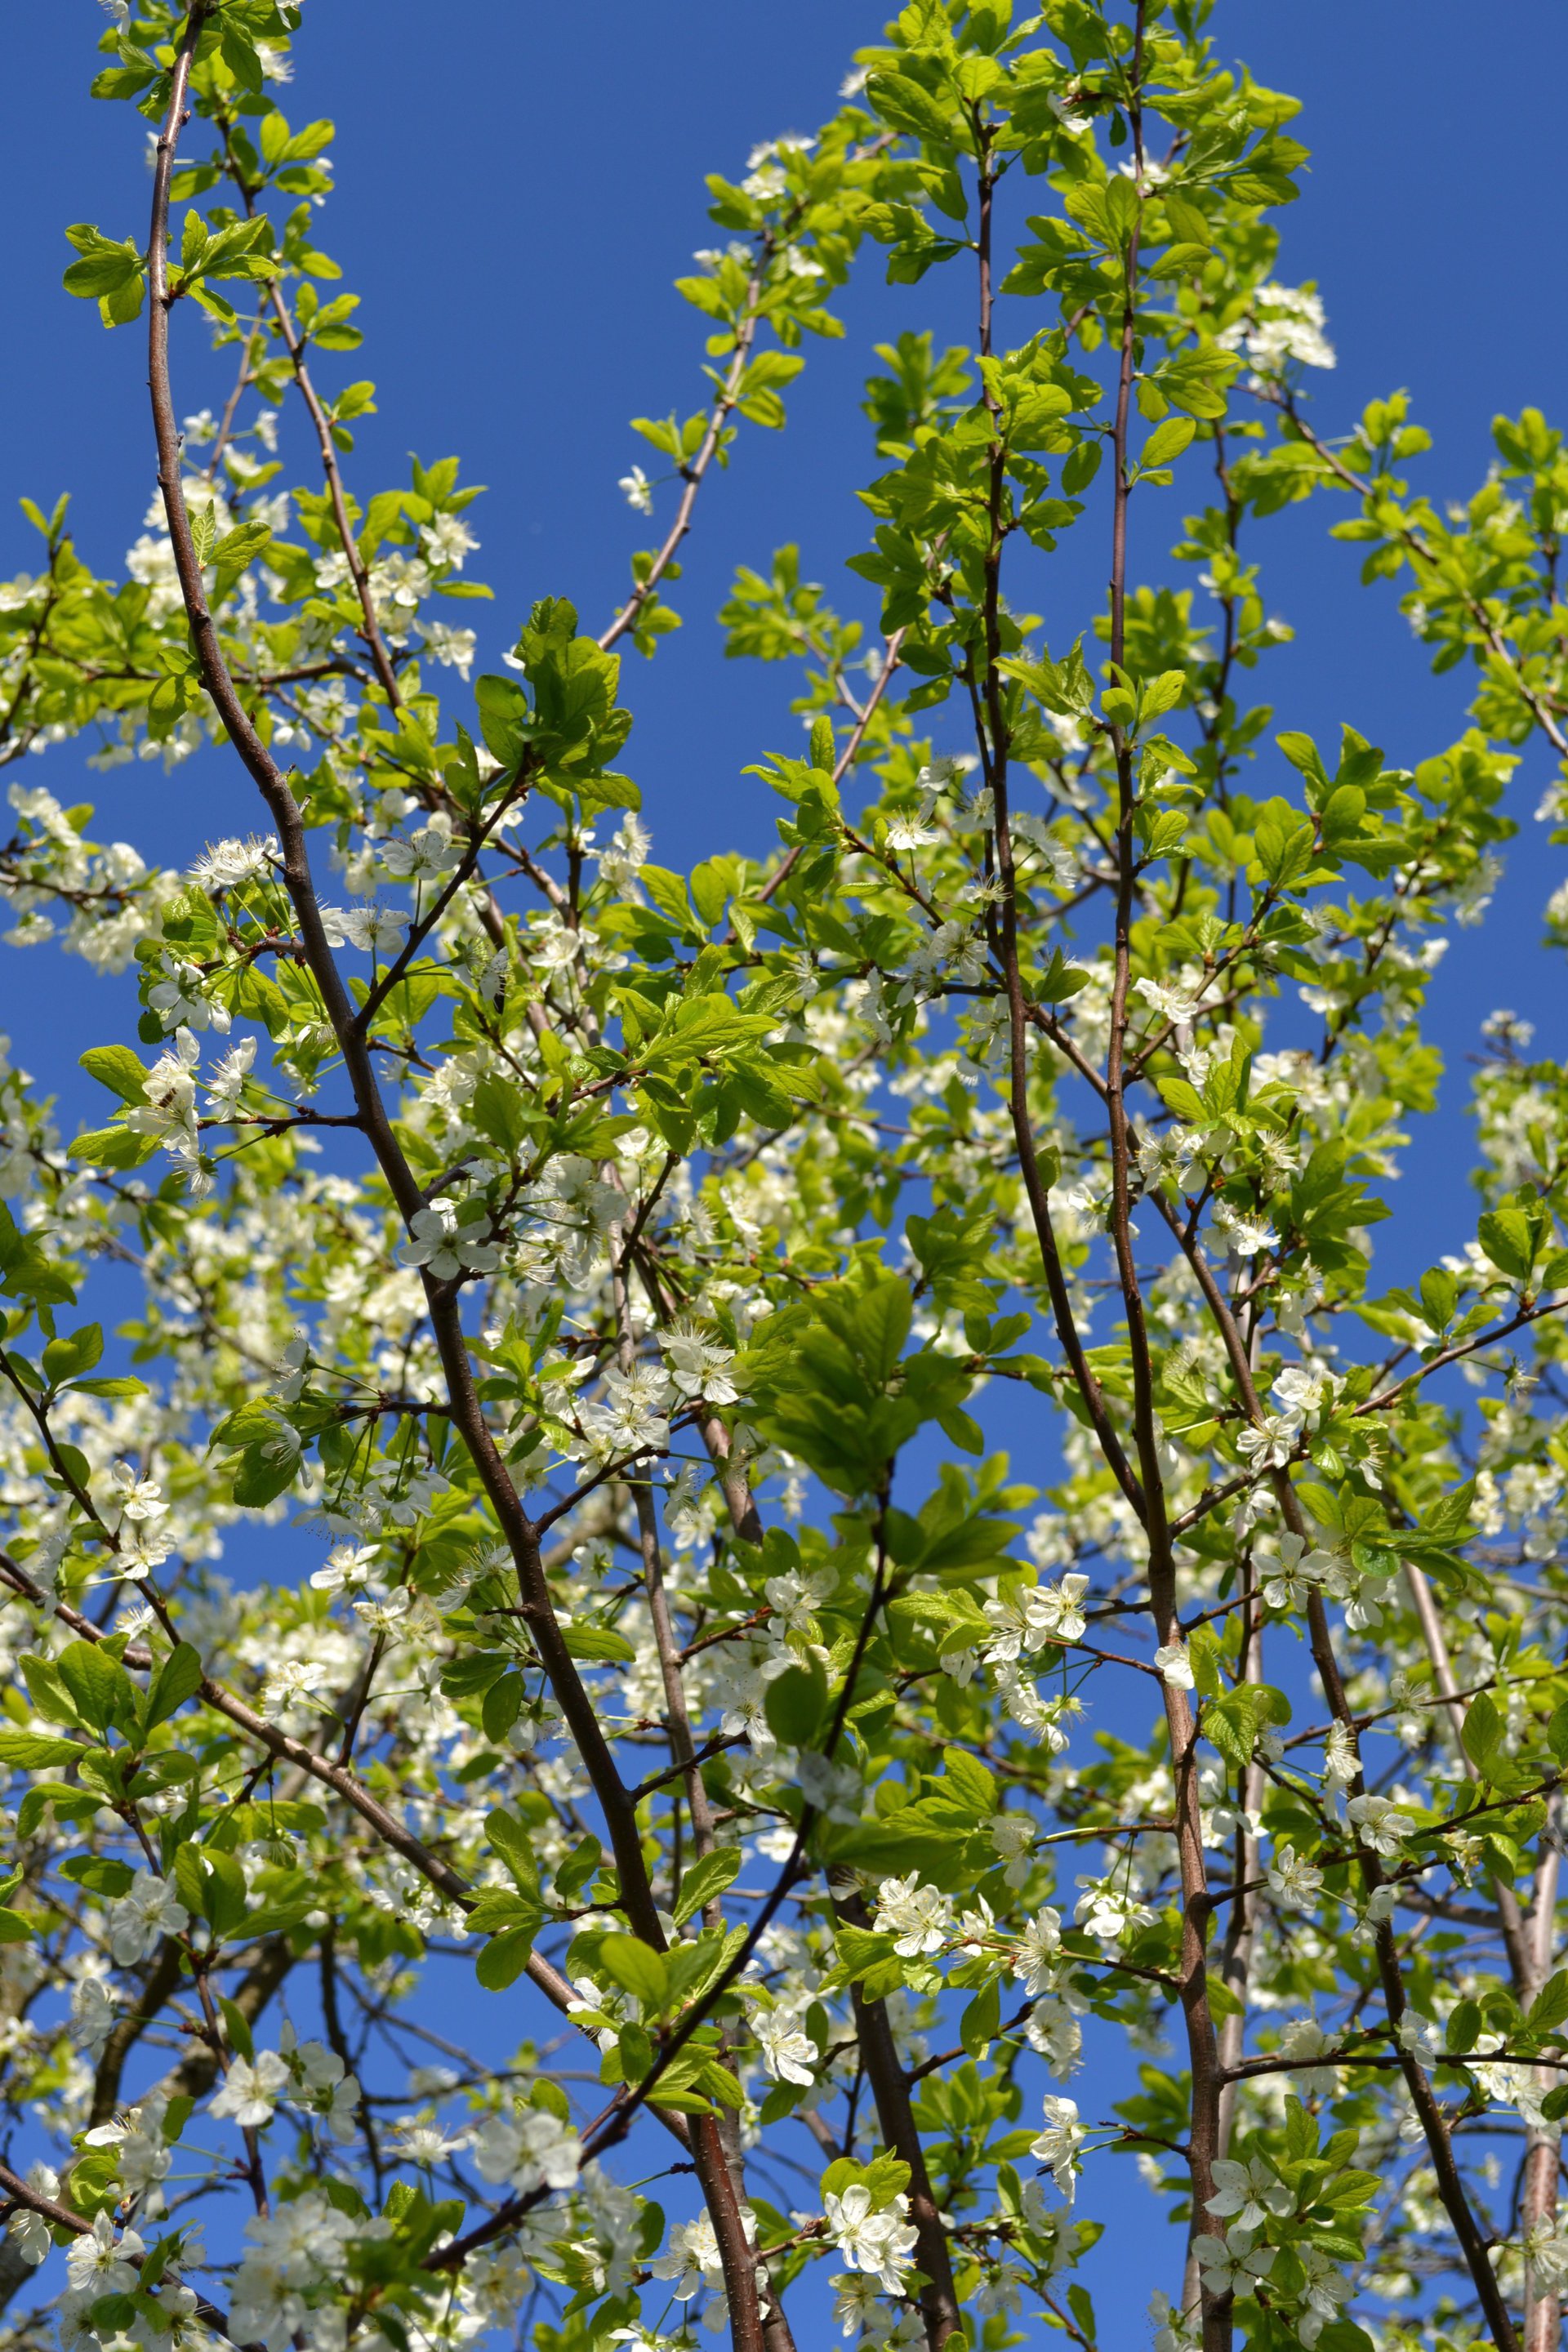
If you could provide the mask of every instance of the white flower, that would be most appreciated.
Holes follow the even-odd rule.
[[[422,2168],[433,2167],[464,2147],[467,2143],[463,2134],[449,2137],[437,2124],[422,2122],[413,2116],[399,2120],[394,2126],[397,2156],[404,2160]]]
[[[1110,1881],[1080,1880],[1086,1890],[1076,1906],[1075,1916],[1079,1923],[1103,1943],[1114,1946],[1127,1930],[1147,1923],[1154,1915],[1128,1891]]]
[[[796,1755],[795,1780],[809,1806],[830,1821],[850,1825],[862,1818],[863,1792],[859,1769],[852,1762],[835,1760],[816,1750],[805,1750]],[[756,1745],[756,1735],[753,1729],[752,1741]]]
[[[1193,2242],[1205,2287],[1214,2294],[1249,2290],[1256,2280],[1267,2276],[1276,2257],[1276,2248],[1268,2245],[1254,2250],[1251,2233],[1238,2227],[1231,2230],[1224,2240],[1205,2234]]]
[[[626,497],[628,503],[635,510],[646,514],[651,514],[653,510],[652,485],[640,465],[634,465],[626,476],[620,478],[617,486]]]
[[[352,1604],[354,1615],[373,1633],[379,1634],[395,1634],[406,1630],[403,1624],[412,1604],[413,1596],[407,1587],[399,1587],[384,1596],[353,1601]]]
[[[1043,1584],[1023,1597],[1023,1610],[1031,1638],[1031,1646],[1042,1646],[1048,1643],[1069,1643],[1081,1640],[1088,1624],[1080,1603],[1090,1581],[1088,1576],[1075,1572],[1063,1575],[1055,1584]]]
[[[276,2051],[266,2050],[252,2063],[237,2056],[231,2060],[227,2074],[207,2110],[213,2117],[232,2119],[239,2127],[259,2129],[271,2122],[276,2105],[289,2085],[289,2070],[284,2058]]]
[[[110,1468],[110,1494],[105,1511],[106,1523],[118,1528],[129,1522],[133,1525],[156,1521],[166,1516],[169,1507],[156,1481],[142,1477],[131,1465],[121,1460]]]
[[[1194,1674],[1186,1643],[1179,1639],[1156,1649],[1153,1662],[1162,1678],[1168,1687],[1185,1690],[1195,1688]]]
[[[894,852],[909,852],[937,843],[941,838],[941,830],[930,822],[934,812],[936,794],[932,793],[924,796],[918,809],[896,813],[888,824],[885,835],[885,846]]]
[[[1310,287],[1291,288],[1269,282],[1254,289],[1246,317],[1221,331],[1215,339],[1221,348],[1242,352],[1252,366],[1254,383],[1279,379],[1291,362],[1325,370],[1336,367],[1336,354],[1324,335],[1325,313],[1321,299]]]
[[[1037,1823],[1020,1810],[994,1814],[988,1824],[994,1851],[1006,1864],[1004,1874],[1005,1884],[1015,1888],[1022,1886],[1027,1880],[1031,1867],[1030,1855],[1037,1833]]]
[[[133,1966],[152,1952],[165,1936],[180,1936],[189,1925],[189,1915],[176,1898],[171,1882],[144,1871],[137,1871],[127,1892],[109,1905],[105,1924],[111,1953],[118,1966]]]
[[[753,2021],[752,2031],[768,2073],[773,2079],[805,2086],[813,2084],[820,2063],[816,2044],[804,2032],[792,2026],[788,2020],[773,2012],[764,2012]]]
[[[77,1980],[72,1992],[70,2029],[71,2038],[94,2060],[100,2054],[115,2021],[115,1992],[96,1977],[84,1977]]]
[[[442,878],[459,864],[462,853],[441,824],[435,820],[407,836],[395,836],[379,845],[379,861],[385,871],[394,877],[417,885]]]
[[[500,1264],[500,1248],[480,1237],[489,1223],[489,1213],[482,1202],[467,1202],[461,1213],[452,1202],[441,1200],[414,1213],[409,1238],[399,1246],[396,1256],[402,1265],[425,1267],[435,1280],[450,1280],[463,1275],[490,1272]]]
[[[1336,1721],[1330,1727],[1325,1738],[1324,1775],[1331,1791],[1348,1786],[1359,1771],[1359,1761],[1351,1732],[1344,1724]]]
[[[378,1549],[374,1547],[343,1543],[335,1547],[322,1568],[312,1572],[309,1581],[313,1589],[330,1592],[360,1591],[374,1581]]]
[[[232,1021],[227,1008],[205,995],[205,977],[195,965],[164,957],[165,978],[149,989],[148,1004],[158,1013],[166,1031],[184,1026],[199,1031],[209,1026],[226,1034]]]
[[[598,853],[600,880],[615,892],[628,897],[651,845],[651,837],[634,814],[626,817],[603,851]]]
[[[1295,2196],[1262,2157],[1253,2157],[1246,2162],[1216,2158],[1212,2168],[1218,2193],[1207,2200],[1205,2210],[1219,2218],[1235,2216],[1237,2228],[1253,2232],[1262,2228],[1268,2214],[1281,2217],[1294,2210]]]
[[[1262,1591],[1267,1605],[1282,1612],[1300,1610],[1304,1605],[1308,1587],[1333,1572],[1335,1556],[1320,1549],[1306,1549],[1304,1538],[1289,1531],[1279,1538],[1279,1568],[1271,1573],[1266,1570]]]
[[[887,2294],[897,2296],[904,2292],[905,2276],[917,2239],[916,2228],[907,2222],[908,2199],[900,2193],[888,2205],[873,2211],[870,2194],[863,2183],[851,2183],[839,2196],[830,2193],[824,2199],[827,2234],[850,2268],[877,2275]]]
[[[374,902],[363,907],[346,909],[324,906],[321,910],[323,927],[329,944],[334,947],[351,945],[363,950],[395,956],[408,924],[408,917]]]
[[[448,565],[461,571],[465,554],[476,549],[479,543],[458,515],[440,512],[430,524],[420,527],[420,538],[431,564],[437,566]]]
[[[1302,2066],[1301,2062],[1315,2059],[1332,2046],[1329,2038],[1312,2017],[1291,2020],[1280,2038],[1280,2054],[1301,2071],[1292,2073],[1293,2085],[1300,2095],[1331,2096],[1337,2087],[1338,2076],[1335,2067]]]
[[[1268,1866],[1267,1878],[1269,1890],[1277,1902],[1290,1909],[1311,1910],[1322,1883],[1322,1872],[1304,1857],[1298,1855],[1290,1843],[1285,1842],[1279,1846]]]
[[[220,1061],[207,1087],[209,1111],[214,1118],[226,1118],[233,1116],[246,1080],[253,1066],[257,1048],[257,1039],[248,1036],[235,1045]]]
[[[847,2273],[835,2275],[829,2283],[836,2292],[835,2317],[842,2322],[842,2333],[847,2338],[858,2333],[866,2333],[875,2341],[886,2307],[881,2286],[874,2273]]]
[[[1185,1026],[1192,1024],[1200,1010],[1202,991],[1194,995],[1145,977],[1135,983],[1135,992],[1142,996],[1163,1022]]]
[[[1049,2000],[1039,2004],[1028,2019],[1026,2031],[1030,2046],[1046,2059],[1054,2079],[1064,2083],[1071,2078],[1081,2062],[1082,2030],[1067,2000]]]
[[[53,2247],[48,2225],[42,2216],[19,2205],[10,2218],[7,2233],[20,2259],[31,2268],[40,2265]],[[28,2169],[27,2184],[42,2197],[58,2200],[60,2187],[58,2174],[47,2165],[37,2160]]]
[[[895,1953],[909,1958],[940,1950],[953,1933],[952,1907],[948,1898],[932,1886],[920,1885],[918,1873],[902,1879],[882,1880],[878,1892],[878,1907],[873,1923],[878,1932],[895,1935]]]
[[[420,624],[426,652],[442,666],[456,668],[462,678],[467,679],[477,650],[477,635],[475,630],[452,626],[437,621],[423,620]]]
[[[1047,2094],[1044,2099],[1045,2127],[1032,2144],[1031,2153],[1049,2168],[1058,2189],[1070,2204],[1074,2198],[1079,2151],[1087,2137],[1087,2131],[1079,2123],[1077,2104],[1069,2098]]]
[[[297,2199],[282,2201],[269,2217],[256,2217],[246,2225],[247,2252],[235,2279],[230,2307],[231,2330],[237,2341],[265,2339],[271,2352],[285,2352],[297,2329],[302,2331],[309,2316],[303,2291],[343,2274],[345,2248],[356,2235],[384,2235],[386,2224],[365,2224],[334,2210],[321,2192],[310,2189]],[[332,2340],[316,2333],[312,2341],[324,2352]]]
[[[1271,1391],[1285,1412],[1299,1413],[1312,1425],[1322,1406],[1325,1395],[1331,1386],[1331,1377],[1324,1369],[1292,1363],[1286,1367],[1273,1382]]]
[[[288,1659],[275,1661],[268,1669],[260,1696],[260,1710],[267,1718],[274,1720],[302,1701],[310,1701],[326,1680],[328,1670],[324,1664],[313,1660]]]
[[[668,1371],[679,1393],[689,1399],[703,1398],[711,1405],[736,1402],[738,1393],[725,1369],[734,1361],[733,1351],[713,1338],[690,1318],[680,1318],[658,1340]]]
[[[1056,1961],[1060,1943],[1060,1915],[1053,1908],[1046,1907],[1024,1927],[1019,1937],[1014,1961],[1014,1974],[1023,1979],[1026,1992],[1035,1998],[1055,1980]]]
[[[1331,2258],[1320,2248],[1309,2242],[1300,2242],[1293,2248],[1308,2277],[1303,2297],[1308,2311],[1296,2323],[1297,2333],[1307,2352],[1316,2347],[1325,2326],[1334,2319],[1338,2305],[1351,2298],[1352,2282],[1333,2265]]]
[[[1279,1235],[1265,1219],[1237,1215],[1225,1220],[1221,1224],[1229,1252],[1236,1256],[1247,1257],[1279,1247]]]
[[[277,837],[253,835],[246,842],[233,837],[210,845],[188,870],[188,878],[212,892],[237,887],[267,872],[280,854]]]
[[[1263,1414],[1258,1425],[1248,1425],[1239,1430],[1237,1441],[1239,1451],[1257,1472],[1287,1466],[1293,1454],[1302,1424],[1299,1414],[1270,1415]]]
[[[1398,1854],[1404,1840],[1410,1836],[1417,1824],[1391,1800],[1375,1794],[1364,1794],[1350,1801],[1347,1810],[1361,1844],[1383,1856]]]
[[[1188,2327],[1166,2294],[1157,2289],[1151,2298],[1147,2314],[1154,2327],[1152,2352],[1197,2352],[1197,2339]]]
[[[507,2182],[521,2195],[544,2187],[561,2190],[575,2186],[581,2165],[581,2144],[575,2130],[544,2109],[526,2109],[513,2117],[489,2116],[480,2126],[474,2142],[476,2166],[484,2178],[492,2182]]]
[[[690,2222],[678,2225],[671,2231],[667,2251],[649,2265],[653,2275],[672,2281],[671,2294],[677,2301],[688,2301],[705,2287],[718,2286],[722,2281],[722,2264],[710,2216],[705,2211]]]
[[[49,2226],[43,2216],[27,2208],[19,2206],[14,2210],[7,2226],[7,2236],[19,2259],[30,2267],[37,2267],[46,2260],[52,2248]]]
[[[67,2250],[67,2265],[71,2289],[79,2293],[90,2292],[95,2297],[132,2293],[139,2282],[133,2260],[144,2252],[144,2242],[134,2231],[126,2230],[116,2240],[113,2223],[108,2212],[100,2211],[95,2217],[91,2233],[79,2236]]]
[[[172,1042],[174,1050],[163,1053],[144,1079],[144,1101],[127,1111],[125,1124],[136,1132],[163,1138],[178,1128],[195,1135],[195,1072],[200,1059],[200,1048],[190,1030],[181,1028]]]

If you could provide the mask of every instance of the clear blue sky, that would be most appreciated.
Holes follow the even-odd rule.
[[[381,414],[363,427],[350,478],[360,494],[405,477],[405,453],[461,455],[467,477],[492,486],[474,517],[496,605],[464,608],[491,667],[534,596],[568,593],[596,625],[620,596],[628,551],[649,536],[615,486],[639,450],[626,418],[699,404],[699,321],[668,289],[694,247],[710,241],[700,174],[738,166],[753,142],[825,116],[856,42],[876,37],[881,14],[853,0],[597,0],[568,7],[531,0],[309,0],[290,117],[335,116],[342,190],[321,226],[362,303],[367,346],[344,370],[378,381]],[[1303,199],[1285,215],[1280,276],[1320,281],[1341,366],[1315,383],[1320,424],[1342,430],[1371,396],[1404,384],[1437,444],[1421,478],[1437,498],[1466,496],[1485,472],[1489,416],[1532,403],[1563,418],[1562,263],[1568,210],[1560,124],[1568,33],[1563,0],[1222,0],[1214,25],[1223,49],[1306,103],[1299,131],[1315,152]],[[60,291],[68,220],[143,236],[148,188],[140,118],[86,99],[101,18],[93,0],[10,0],[5,15],[6,364],[0,373],[0,577],[32,562],[14,497],[70,490],[83,552],[116,571],[154,489],[141,342]],[[649,667],[626,657],[637,727],[628,753],[665,863],[768,843],[776,803],[742,768],[792,736],[784,672],[723,662],[705,625],[736,566],[797,539],[806,570],[850,611],[868,604],[842,562],[865,536],[854,493],[869,457],[856,402],[873,341],[931,319],[933,288],[887,290],[875,251],[845,303],[846,342],[811,349],[784,436],[747,433],[733,470],[709,486],[677,600],[689,624]],[[1433,681],[1387,591],[1359,589],[1355,550],[1329,541],[1323,506],[1278,520],[1264,538],[1268,600],[1300,633],[1266,673],[1279,723],[1330,736],[1347,719],[1410,766],[1459,730],[1463,676]],[[1497,1004],[1530,1013],[1545,1051],[1568,1047],[1560,964],[1538,952],[1539,909],[1565,866],[1531,819],[1551,762],[1532,747],[1512,788],[1523,832],[1487,925],[1456,935],[1435,990],[1435,1030],[1452,1059],[1443,1108],[1409,1150],[1395,1207],[1412,1227],[1387,1279],[1473,1232],[1463,1129],[1464,1057]],[[205,838],[255,821],[226,761],[214,752],[165,778],[153,764],[85,779],[70,749],[26,770],[66,799],[100,802],[99,834],[184,863]],[[0,962],[0,1027],[74,1124],[89,1108],[74,1056],[135,1019],[83,966],[37,952]],[[1138,2231],[1114,2228],[1092,2271],[1107,2345],[1142,2344],[1144,2304],[1170,2265],[1141,2201]],[[1085,625],[1100,594],[1095,566],[1071,559],[1048,608],[1053,641]],[[217,383],[188,331],[175,363],[182,412],[213,397]],[[964,320],[938,314],[938,332],[961,337]]]

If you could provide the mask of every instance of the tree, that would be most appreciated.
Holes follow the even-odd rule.
[[[665,526],[600,635],[546,598],[493,675],[435,599],[482,597],[457,459],[368,495],[353,487],[354,299],[315,240],[333,129],[279,107],[291,0],[118,0],[95,89],[158,126],[149,241],[75,226],[67,289],[146,334],[163,520],[110,582],[30,502],[42,567],[0,596],[0,764],[85,736],[105,760],[226,744],[259,794],[258,830],[163,873],[20,780],[0,877],[23,946],[49,940],[139,983],[140,1027],[86,1054],[106,1121],[66,1144],[20,1075],[4,1079],[16,1215],[0,1209],[12,1868],[4,1897],[5,2293],[47,2284],[66,2343],[408,2348],[508,2335],[546,2352],[692,2343],[704,2311],[740,2352],[789,2352],[828,2328],[938,2352],[1098,2336],[1079,2263],[1142,2177],[1173,2227],[1159,2347],[1555,2347],[1568,2247],[1557,2218],[1568,1975],[1553,1969],[1564,1679],[1564,1073],[1501,1015],[1477,1079],[1479,1225],[1409,1288],[1373,1285],[1379,1188],[1440,1072],[1421,1013],[1443,927],[1482,912],[1521,747],[1540,733],[1568,765],[1568,650],[1555,579],[1568,463],[1540,414],[1497,421],[1494,469],[1467,508],[1439,510],[1405,478],[1427,439],[1395,395],[1334,436],[1312,422],[1306,371],[1332,364],[1316,291],[1275,282],[1276,213],[1294,194],[1293,101],[1225,67],[1205,0],[1057,0],[1015,27],[1005,0],[915,0],[858,63],[837,114],[709,185],[722,247],[679,287],[709,330],[706,405],[636,426],[663,473],[622,486]],[[728,652],[795,666],[805,746],[758,762],[784,805],[776,856],[653,865],[623,755],[622,650],[653,657],[706,478],[770,427],[851,269],[879,246],[893,280],[969,277],[976,348],[904,334],[869,381],[872,630],[837,614],[782,548],[719,616]],[[1444,667],[1476,672],[1468,731],[1405,772],[1349,727],[1328,751],[1245,696],[1271,643],[1252,544],[1271,515],[1324,495]],[[1070,531],[1109,550],[1110,601],[1052,655],[1028,599]],[[1179,470],[1205,604],[1129,568],[1129,513]],[[304,1518],[325,1564],[237,1589],[212,1564],[224,1528]],[[195,306],[236,371],[223,418],[179,421],[178,343]],[[279,411],[311,453],[313,487],[279,490]]]

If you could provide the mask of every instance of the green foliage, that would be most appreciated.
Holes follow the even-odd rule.
[[[1316,289],[1284,284],[1277,211],[1297,193],[1295,103],[1230,66],[1224,8],[910,0],[815,139],[779,138],[708,189],[718,243],[678,285],[707,341],[698,405],[631,422],[645,460],[621,485],[654,525],[618,612],[594,625],[548,593],[471,690],[475,487],[447,456],[374,488],[346,461],[384,389],[348,374],[364,331],[324,236],[334,126],[278,107],[301,12],[288,0],[147,1],[102,31],[96,90],[178,139],[151,247],[78,225],[65,286],[121,325],[166,283],[175,416],[193,331],[235,368],[223,430],[191,422],[177,488],[204,593],[189,613],[144,545],[123,583],[94,574],[54,509],[23,502],[37,563],[0,601],[0,766],[70,738],[174,761],[226,731],[265,794],[258,831],[158,873],[29,780],[0,859],[14,934],[133,974],[141,1019],[81,1055],[108,1123],[62,1141],[32,1080],[0,1074],[15,1208],[0,1208],[10,1854],[0,1941],[17,1946],[6,2112],[50,2136],[66,2211],[129,2238],[71,2313],[83,2343],[165,2339],[203,2278],[183,2217],[243,2179],[267,2197],[208,2330],[416,2345],[523,2327],[545,2352],[657,2338],[668,2286],[690,2314],[763,2255],[772,2297],[821,2262],[946,2352],[1102,2329],[1084,2279],[1109,2153],[1130,2147],[1197,2241],[1200,2308],[1157,2313],[1163,2342],[1355,2352],[1416,2280],[1424,2344],[1505,2343],[1542,2251],[1508,2202],[1518,2155],[1562,2114],[1568,1979],[1529,1925],[1553,1882],[1567,1729],[1560,1311],[1568,1297],[1568,1081],[1517,1015],[1494,1015],[1475,1081],[1478,1212],[1437,1262],[1377,1291],[1373,1242],[1412,1189],[1443,1066],[1421,1024],[1444,928],[1482,914],[1534,737],[1568,762],[1558,546],[1568,458],[1541,412],[1495,420],[1489,478],[1463,507],[1411,489],[1427,440],[1401,394],[1321,433],[1307,389],[1329,354]],[[790,709],[746,773],[775,797],[776,851],[654,861],[620,645],[656,656],[706,479],[773,432],[868,245],[893,281],[984,309],[975,350],[911,326],[867,358],[865,531],[837,609],[794,541],[740,569],[718,619],[723,656],[795,667]],[[1465,733],[1401,770],[1346,719],[1334,748],[1251,696],[1251,673],[1285,635],[1260,570],[1263,525],[1324,491],[1441,669],[1474,675]],[[1072,534],[1115,572],[1109,605],[1040,622],[1037,569]],[[1145,2054],[1115,2127],[1082,2063],[1086,2015]],[[1143,490],[1179,488],[1185,587],[1152,563]],[[263,1580],[228,1586],[216,1563],[236,1518],[267,1530]],[[713,2246],[644,2193],[672,2164],[701,2191]],[[427,1963],[451,2072],[405,2064]],[[294,2228],[287,2305],[269,2303],[268,2232]],[[1314,1022],[1310,1050],[1270,1042],[1281,992]],[[165,2158],[180,2227],[153,2238]],[[783,2158],[799,2214],[758,2193]]]

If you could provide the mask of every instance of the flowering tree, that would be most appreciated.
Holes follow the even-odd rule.
[[[950,2352],[1098,2336],[1080,2260],[1139,2197],[1172,2223],[1158,2347],[1556,2347],[1568,1975],[1554,1969],[1563,1633],[1565,1076],[1501,1013],[1476,1082],[1479,1223],[1410,1287],[1377,1287],[1369,1241],[1408,1115],[1431,1108],[1440,1061],[1419,1024],[1445,923],[1480,919],[1525,748],[1568,755],[1568,642],[1556,577],[1568,459],[1538,413],[1500,423],[1486,487],[1439,513],[1401,471],[1427,444],[1395,397],[1327,436],[1302,390],[1332,359],[1318,295],[1273,275],[1295,106],[1224,64],[1205,0],[1055,0],[1015,28],[1008,0],[913,0],[847,80],[837,113],[709,184],[721,242],[679,286],[710,332],[707,404],[660,423],[622,487],[663,531],[597,635],[549,598],[470,690],[471,500],[452,458],[353,488],[354,300],[316,238],[332,128],[281,110],[296,0],[112,0],[96,89],[156,126],[149,236],[74,226],[66,288],[147,340],[161,499],[120,583],[96,577],[37,506],[37,569],[0,592],[0,750],[16,823],[0,857],[14,931],[139,982],[138,1045],[106,984],[103,1125],[67,1141],[22,1074],[4,1077],[5,1765],[3,2295],[54,2306],[66,2345],[385,2351],[506,2337],[551,2352],[693,2344],[703,2318],[742,2352],[847,2337]],[[880,247],[896,283],[960,272],[978,324],[973,350],[903,334],[869,380],[872,628],[837,616],[785,548],[733,586],[724,650],[795,666],[801,736],[754,769],[784,803],[776,856],[657,866],[624,756],[621,647],[654,656],[704,484],[783,404],[853,266]],[[1273,513],[1323,493],[1434,654],[1477,673],[1471,727],[1408,772],[1354,731],[1322,748],[1247,695],[1272,644],[1253,541]],[[217,745],[255,787],[258,829],[160,872],[30,780],[23,754],[85,737],[98,766]],[[1106,551],[1109,603],[1043,640],[1052,551],[1071,531]],[[1169,586],[1133,570],[1129,523],[1178,468],[1189,507]],[[176,344],[208,335],[234,369],[223,414],[181,417]],[[278,1528],[268,1582],[236,1587],[213,1565],[237,1521]],[[96,1297],[140,1300],[108,1355]]]

